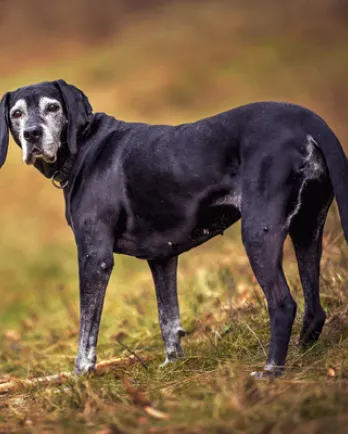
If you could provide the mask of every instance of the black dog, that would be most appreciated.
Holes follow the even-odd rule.
[[[74,233],[78,249],[81,305],[81,327],[75,372],[82,373],[93,370],[96,362],[96,345],[105,292],[113,266],[113,252],[147,259],[153,276],[158,302],[159,320],[168,362],[184,355],[179,341],[184,334],[179,315],[176,275],[178,255],[214,237],[242,217],[242,237],[252,268],[267,298],[271,328],[271,340],[268,360],[264,371],[258,376],[279,374],[284,366],[296,307],[285,278],[282,266],[282,252],[284,240],[289,232],[295,247],[306,305],[301,338],[302,345],[307,345],[317,341],[325,321],[325,315],[319,301],[319,266],[322,249],[323,226],[334,193],[338,202],[343,228],[348,238],[348,162],[338,140],[323,120],[311,111],[295,105],[271,102],[263,102],[246,105],[194,123],[172,126],[122,122],[103,113],[94,113],[85,95],[75,87],[60,80],[25,87],[6,94],[1,101],[0,166],[4,163],[7,153],[9,128],[17,144],[22,148],[24,161],[34,166],[63,189],[66,203],[66,218]]]

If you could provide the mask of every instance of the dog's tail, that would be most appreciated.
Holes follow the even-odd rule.
[[[318,123],[314,129],[318,133],[313,136],[324,156],[328,169],[335,197],[337,202],[344,234],[347,244],[348,242],[348,160],[337,137],[324,121],[319,118],[321,122],[320,128],[318,128]]]

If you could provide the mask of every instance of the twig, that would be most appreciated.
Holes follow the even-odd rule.
[[[58,374],[31,379],[21,380],[12,380],[6,383],[0,384],[0,394],[14,393],[14,392],[25,389],[31,389],[39,386],[52,385],[58,385],[63,383],[72,378],[74,378],[75,374],[71,372],[62,372]],[[95,372],[98,374],[101,373],[106,369],[121,365],[134,363],[134,362],[137,357],[133,355],[127,357],[121,357],[103,361],[97,363]]]
[[[133,356],[134,356],[145,369],[148,370],[147,366],[145,364],[138,355],[127,346],[118,340],[116,341],[124,348]]]

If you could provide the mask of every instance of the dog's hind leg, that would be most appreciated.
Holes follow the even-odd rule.
[[[148,261],[152,274],[155,286],[157,299],[159,320],[161,331],[166,353],[166,360],[162,366],[184,355],[180,342],[185,333],[181,323],[177,293],[177,269],[178,257],[165,258],[167,259],[151,260]]]
[[[316,342],[320,335],[322,329],[325,322],[326,316],[320,304],[319,284],[320,266],[320,261],[322,253],[322,240],[323,230],[328,210],[332,200],[332,192],[329,183],[318,183],[308,188],[303,197],[302,204],[299,212],[292,221],[289,232],[293,243],[297,259],[300,276],[303,288],[305,303],[305,310],[302,329],[300,336],[300,344],[305,347]]]
[[[292,327],[296,313],[296,304],[291,295],[282,267],[282,256],[283,246],[287,233],[284,201],[284,197],[273,199],[269,201],[263,200],[266,198],[255,197],[254,206],[250,196],[249,206],[245,206],[242,215],[242,239],[254,273],[264,293],[267,300],[270,318],[271,338],[268,358],[263,372],[259,372],[252,374],[259,378],[266,376],[281,374],[285,364]]]

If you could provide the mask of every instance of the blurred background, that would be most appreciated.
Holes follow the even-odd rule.
[[[322,115],[337,134],[344,146],[348,146],[347,116],[348,112],[348,2],[341,0],[294,0],[287,2],[272,0],[196,0],[74,0],[54,2],[43,0],[0,0],[0,93],[39,81],[62,78],[84,90],[96,111],[104,111],[121,119],[171,124],[194,120],[246,103],[258,100],[277,100],[294,102],[308,107]],[[0,171],[1,210],[0,215],[0,332],[16,326],[29,317],[48,323],[39,333],[51,333],[71,320],[74,329],[78,295],[75,245],[71,232],[65,222],[63,195],[32,168],[23,165],[18,147],[11,145],[7,163]],[[150,289],[150,275],[141,261],[121,257],[116,259],[115,271],[105,308],[104,327],[111,326],[118,313],[121,292],[131,286],[142,288],[142,279]],[[230,266],[236,266],[236,258],[243,257],[237,228],[228,235],[191,252],[182,259],[183,273],[189,272],[185,265],[216,249],[238,249]],[[148,296],[153,320],[157,322],[154,294]],[[339,232],[339,225],[333,217],[333,231]],[[60,316],[63,308],[67,311],[65,320]],[[67,300],[73,299],[73,307]]]

